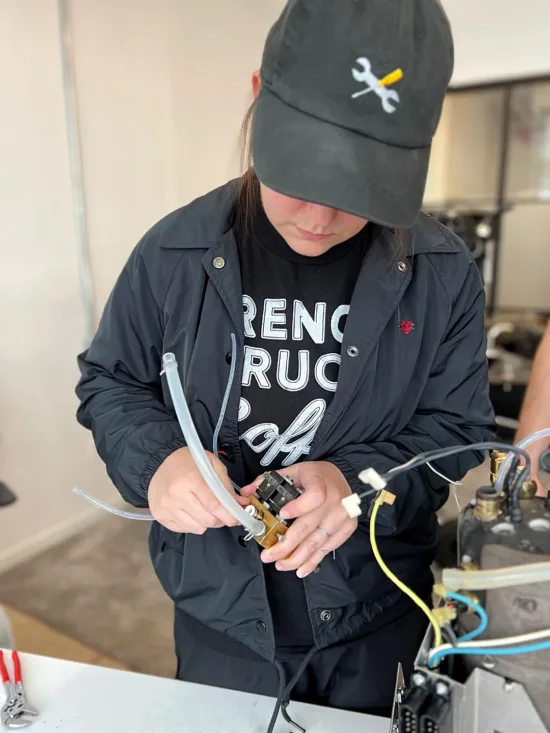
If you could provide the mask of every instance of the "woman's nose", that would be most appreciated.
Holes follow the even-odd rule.
[[[317,228],[320,229],[325,229],[334,221],[338,210],[314,203],[308,203],[306,208],[307,214],[307,220],[310,226],[310,232]]]

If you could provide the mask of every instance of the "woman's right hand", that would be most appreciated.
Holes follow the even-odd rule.
[[[169,455],[157,470],[150,483],[148,493],[149,509],[158,522],[174,532],[202,535],[209,529],[227,526],[236,526],[240,523],[224,508],[203,479],[188,448],[182,448]],[[215,455],[207,452],[208,458],[221,481],[240,504],[245,507],[249,502],[234,492],[225,467]]]

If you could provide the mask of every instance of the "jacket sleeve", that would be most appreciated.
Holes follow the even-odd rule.
[[[118,279],[104,310],[97,333],[89,349],[78,357],[81,376],[76,389],[80,404],[76,415],[80,424],[92,431],[97,451],[106,465],[108,474],[124,499],[135,506],[146,507],[148,485],[156,470],[167,456],[185,444],[175,414],[164,404],[160,377],[163,340],[163,308],[154,295],[138,245]]]
[[[454,305],[445,337],[440,345],[430,375],[415,413],[403,431],[390,439],[370,444],[349,445],[327,459],[343,472],[354,491],[366,488],[358,479],[358,473],[369,466],[383,473],[425,451],[489,440],[493,436],[494,416],[489,396],[488,370],[484,321],[485,296],[478,273],[471,271]],[[449,483],[425,466],[399,476],[388,487],[398,497],[392,508],[384,504],[380,510],[380,533],[389,535],[397,534],[427,518],[443,506],[448,497]],[[484,452],[469,451],[431,463],[441,474],[453,481],[460,481],[470,469],[483,462]],[[364,512],[362,520],[368,520],[368,512]]]

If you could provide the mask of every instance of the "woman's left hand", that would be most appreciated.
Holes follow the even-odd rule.
[[[288,476],[304,492],[301,496],[284,507],[280,512],[282,519],[295,519],[285,536],[285,541],[262,553],[261,558],[264,563],[275,562],[278,570],[285,571],[296,571],[299,578],[303,578],[314,572],[327,554],[336,550],[348,540],[357,527],[357,520],[349,517],[341,503],[342,499],[352,494],[350,487],[341,471],[334,465],[328,462],[304,462],[280,471],[282,475]],[[252,485],[242,490],[241,495],[250,496],[264,478],[260,476]]]

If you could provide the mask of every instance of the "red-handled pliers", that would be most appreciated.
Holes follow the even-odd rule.
[[[7,695],[7,699],[1,710],[0,718],[2,723],[5,727],[13,729],[26,727],[33,723],[38,715],[37,710],[27,702],[22,680],[21,667],[20,659],[17,651],[12,651],[14,682],[11,681],[9,673],[5,663],[3,651],[0,649],[0,673]]]

